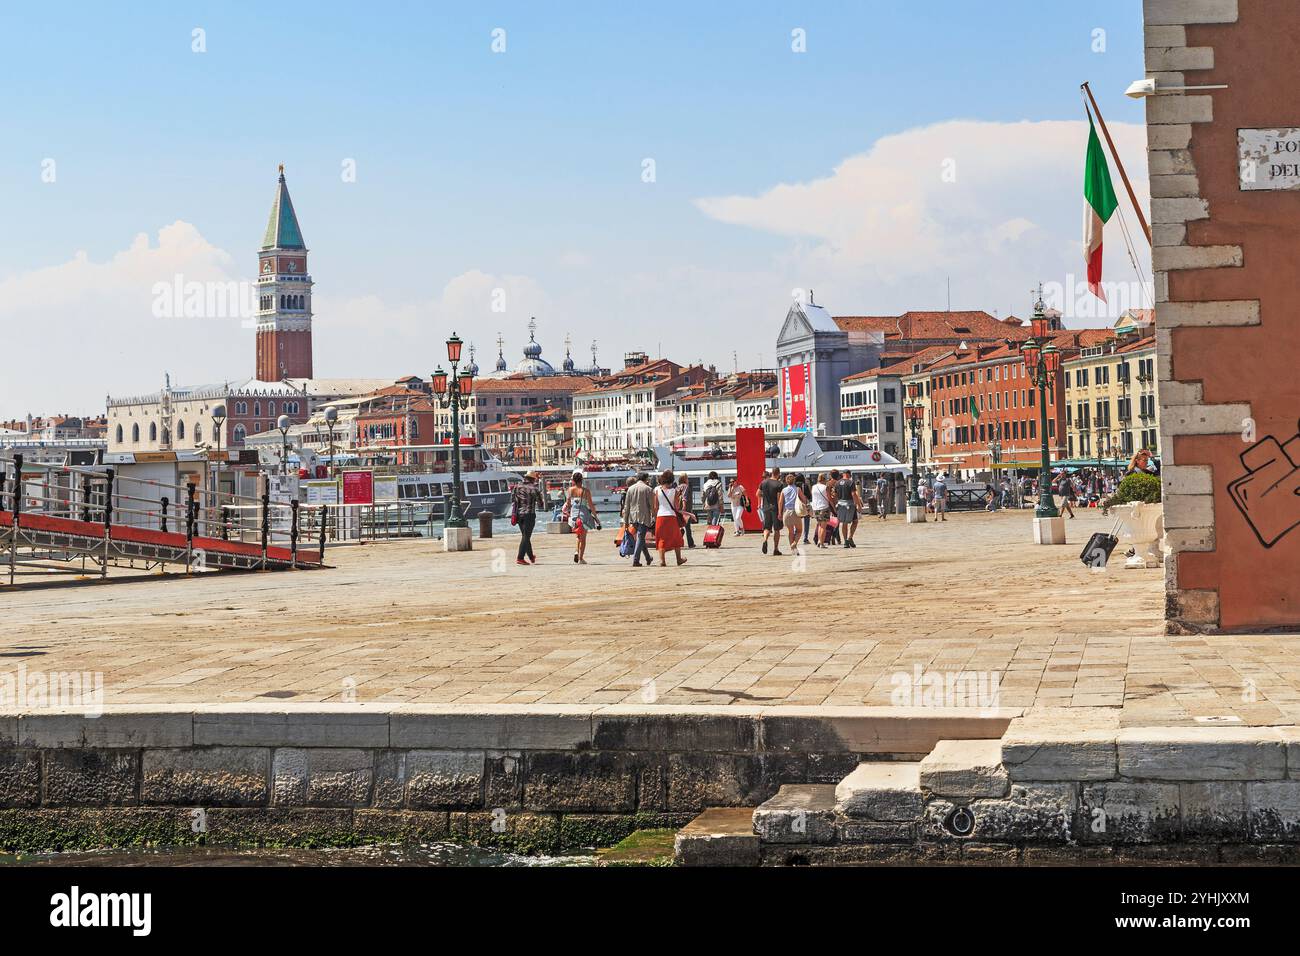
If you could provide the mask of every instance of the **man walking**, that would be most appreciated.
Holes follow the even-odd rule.
[[[783,484],[780,477],[780,468],[773,467],[769,474],[760,484],[758,489],[763,512],[763,534],[762,553],[767,554],[769,537],[773,539],[773,556],[781,556],[779,546],[783,522]]]
[[[845,471],[839,478],[833,488],[841,541],[844,548],[856,548],[853,537],[858,521],[858,513],[861,503],[851,472]],[[833,478],[836,472],[832,472]]]
[[[881,473],[877,478],[875,483],[877,504],[879,513],[879,520],[885,520],[887,516],[890,506],[889,483],[884,473]]]
[[[947,473],[939,473],[934,479],[933,490],[934,511],[937,521],[946,521],[948,502]]]
[[[656,503],[654,490],[649,486],[649,473],[641,472],[637,477],[636,483],[629,488],[625,495],[625,518],[629,525],[635,529],[636,544],[633,556],[633,567],[640,567],[643,554],[646,566],[651,565],[651,556],[646,543],[647,535],[655,520]]]
[[[537,483],[538,474],[530,471],[524,477],[523,481],[512,490],[512,513],[521,536],[516,563],[520,565],[536,564],[536,558],[530,541],[535,527],[537,509],[546,507]]]
[[[721,480],[716,471],[711,471],[701,489],[701,500],[707,512],[707,524],[711,526],[721,524],[721,519],[723,492]]]

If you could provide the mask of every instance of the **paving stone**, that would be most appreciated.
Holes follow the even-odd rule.
[[[1075,831],[1077,838],[1086,842],[1139,843],[1176,841],[1180,834],[1180,814],[1179,787],[1175,784],[1139,783],[1124,781],[1082,784],[1080,791],[1080,811]]]
[[[483,807],[483,789],[485,765],[485,754],[480,751],[433,751],[413,750],[406,754],[407,794],[407,807],[411,809],[474,809]]]
[[[1009,793],[1009,779],[1002,763],[1002,745],[1000,740],[948,740],[939,742],[931,753],[921,760],[919,770],[921,787],[937,795],[957,798],[1004,797]]]
[[[1286,753],[1280,736],[1267,728],[1229,727],[1185,728],[1166,727],[1162,728],[1132,728],[1121,730],[1117,736],[1119,771],[1125,778],[1184,781],[1210,780],[1259,780],[1280,779],[1286,776]]]
[[[265,748],[232,748],[218,747],[197,749],[150,749],[143,752],[141,798],[145,804],[177,804],[201,807],[218,806],[252,806],[266,804],[269,796],[268,773],[271,752]]]
[[[140,752],[131,750],[85,749],[56,749],[42,751],[44,786],[44,804],[50,806],[133,806],[138,804],[137,783],[140,765]]]
[[[776,794],[752,812],[753,831],[766,843],[831,843],[835,837],[836,803],[835,786],[827,784],[788,784],[782,786]]]
[[[877,762],[863,762],[837,785],[835,791],[838,811],[846,816],[881,821],[912,821],[920,816],[924,806],[924,800],[920,787],[919,763],[909,762],[881,763]]]

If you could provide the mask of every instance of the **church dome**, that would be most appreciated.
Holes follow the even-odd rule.
[[[524,359],[515,367],[515,373],[530,376],[549,376],[557,374],[553,366],[542,357],[542,348],[535,338],[536,321],[534,317],[529,323],[530,331],[530,338],[523,350]]]

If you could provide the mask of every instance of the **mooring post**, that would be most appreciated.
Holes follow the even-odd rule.
[[[319,530],[319,554],[318,563],[323,564],[325,552],[328,515],[329,515],[327,504],[322,503],[319,508],[318,512]]]
[[[269,490],[264,490],[261,497],[261,535],[262,569],[265,570],[267,566],[267,556],[270,526],[269,505]]]
[[[297,563],[298,544],[299,534],[299,502],[296,498],[291,500],[290,504],[291,512],[291,521],[290,534],[291,566],[296,569]]]
[[[92,493],[91,479],[89,475],[83,475],[82,486],[82,521],[89,523],[91,519],[90,505]]]
[[[13,459],[14,463],[14,474],[11,480],[10,497],[12,516],[9,556],[9,585],[14,585],[16,571],[16,551],[18,546],[20,530],[20,517],[22,505],[22,471],[24,459],[23,454],[15,454]]]
[[[168,520],[167,520],[169,504],[169,500],[167,496],[162,496],[160,502],[161,506],[160,521],[160,530],[164,533],[168,531]]]
[[[192,481],[186,484],[187,501],[186,506],[186,574],[191,574],[194,530],[197,504],[195,499],[196,491],[196,486]]]
[[[111,468],[106,470],[105,499],[103,513],[104,537],[104,549],[103,562],[101,568],[101,578],[106,578],[111,546],[111,524],[112,520],[115,471]]]

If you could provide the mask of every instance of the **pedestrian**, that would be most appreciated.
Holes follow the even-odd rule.
[[[665,470],[660,477],[656,495],[655,539],[661,567],[666,566],[666,552],[670,550],[674,551],[678,567],[688,560],[682,556],[683,539],[682,528],[685,523],[680,501],[681,493],[671,470]]]
[[[817,483],[813,485],[811,497],[811,505],[817,528],[814,539],[819,548],[828,548],[827,533],[827,527],[831,513],[830,506],[830,494],[827,484],[829,477],[826,473],[822,473],[817,476]]]
[[[636,477],[624,496],[624,520],[633,529],[635,536],[635,546],[633,556],[633,567],[641,567],[643,556],[645,566],[651,565],[651,556],[647,546],[647,536],[655,520],[655,494],[649,483],[649,474],[641,471]]]
[[[726,493],[731,506],[735,532],[737,536],[744,535],[743,517],[748,501],[746,490],[738,477],[730,483]]]
[[[925,475],[920,478],[918,484],[918,492],[922,500],[925,512],[929,513],[933,511],[933,496],[931,479],[929,475]]]
[[[857,493],[856,485],[848,471],[840,476],[833,489],[841,543],[844,548],[855,548],[853,533],[857,525],[859,508],[861,503]]]
[[[538,508],[545,508],[545,502],[538,487],[538,474],[531,471],[524,475],[524,480],[513,488],[512,495],[512,522],[519,528],[521,539],[518,548],[516,561],[518,565],[536,564],[537,560],[532,547],[531,538],[535,527]]]
[[[716,471],[710,471],[701,489],[701,500],[707,512],[707,521],[709,526],[720,524],[723,496],[722,483]]]
[[[802,543],[806,545],[810,543],[810,534],[812,517],[811,500],[811,492],[812,484],[806,475],[801,473],[796,476],[796,480],[800,487],[803,500],[805,504],[802,517],[803,529]]]
[[[837,491],[840,474],[839,469],[832,469],[829,474],[829,478],[827,482],[828,496],[832,520],[828,521],[827,531],[828,535],[827,543],[831,545],[840,544],[841,540],[841,531],[839,526],[838,509],[838,496]]]
[[[763,540],[761,548],[763,554],[767,554],[769,537],[773,538],[773,556],[780,556],[779,544],[783,525],[782,511],[783,507],[783,484],[781,480],[779,468],[774,467],[758,487],[763,515]]]
[[[785,483],[782,492],[782,516],[791,552],[799,553],[798,547],[803,519],[807,509],[807,501],[795,474],[790,474],[785,477]]]
[[[588,532],[592,527],[599,529],[600,525],[590,490],[584,486],[582,473],[575,471],[572,476],[572,483],[566,494],[564,509],[565,517],[575,534],[576,544],[574,562],[586,565],[585,554]]]
[[[684,475],[678,478],[680,509],[685,519],[685,523],[683,527],[684,537],[688,548],[692,549],[696,547],[693,538],[691,524],[697,520],[694,511],[693,493],[691,489],[689,477]]]
[[[1058,512],[1063,514],[1067,512],[1070,519],[1075,517],[1073,505],[1076,494],[1072,479],[1067,475],[1063,474],[1058,485],[1061,500],[1058,506]],[[1055,490],[1048,493],[1055,494]]]
[[[936,521],[946,521],[946,515],[948,507],[947,473],[938,473],[935,478],[932,490]]]
[[[889,511],[890,504],[889,483],[884,472],[877,476],[875,484],[877,502],[879,514],[879,520],[885,520]]]

